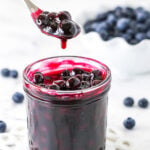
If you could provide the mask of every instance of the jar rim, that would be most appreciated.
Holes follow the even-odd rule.
[[[31,64],[26,67],[23,72],[23,78],[26,83],[30,85],[31,85],[36,88],[40,88],[41,90],[46,92],[47,90],[47,93],[54,93],[54,91],[59,95],[72,94],[79,94],[88,92],[93,91],[99,88],[103,88],[101,87],[105,86],[110,83],[111,79],[111,72],[108,66],[97,60],[91,58],[79,56],[70,56],[64,55],[66,56],[58,56],[50,57],[38,60]],[[36,64],[50,59],[54,59],[57,58],[77,58],[87,60],[93,61],[93,62],[97,63],[103,67],[103,70],[104,68],[106,72],[106,76],[104,80],[100,83],[96,85],[89,88],[77,90],[55,90],[45,88],[37,85],[30,81],[27,76],[27,73],[31,68],[32,67]]]

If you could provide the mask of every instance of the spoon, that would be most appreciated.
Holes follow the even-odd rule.
[[[66,48],[67,44],[67,40],[70,39],[74,38],[75,37],[79,34],[81,30],[78,24],[76,23],[72,20],[71,19],[71,15],[70,18],[66,20],[67,19],[63,20],[59,20],[59,14],[60,16],[62,12],[61,13],[57,13],[56,18],[55,17],[56,22],[53,21],[55,20],[51,20],[50,23],[50,24],[53,23],[53,24],[56,23],[57,21],[58,27],[57,32],[47,31],[40,27],[38,23],[37,25],[38,17],[44,13],[44,11],[42,10],[34,4],[29,0],[24,0],[31,13],[32,18],[36,25],[38,26],[42,33],[46,34],[47,35],[55,37],[61,40],[61,46],[64,50]],[[65,25],[69,33],[71,29],[73,32],[73,34],[72,35],[68,35],[63,31],[65,27]],[[73,27],[73,28],[71,27],[68,29],[68,21],[70,26],[70,23]],[[48,25],[49,29],[51,28]],[[62,11],[64,12],[66,13],[66,11]],[[68,12],[67,13],[70,15]]]

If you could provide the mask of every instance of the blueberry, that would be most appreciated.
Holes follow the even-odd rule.
[[[44,82],[44,78],[41,72],[36,72],[35,74],[34,72],[33,82],[36,84],[40,84]]]
[[[66,82],[63,80],[57,80],[52,83],[55,84],[59,86],[61,90],[65,90],[66,88]]]
[[[91,75],[89,74],[83,73],[82,76],[82,80],[85,81],[90,81],[91,79]]]
[[[75,90],[79,88],[81,83],[81,81],[76,77],[70,77],[66,82],[66,84],[67,88],[71,90]]]
[[[13,78],[17,78],[18,76],[18,71],[16,70],[11,70],[10,72],[10,76]]]
[[[101,30],[99,33],[101,38],[105,41],[108,41],[110,39],[110,35],[109,35],[108,31],[104,30]]]
[[[133,39],[130,41],[128,42],[132,45],[135,45],[139,43],[140,42],[135,39]]]
[[[102,73],[100,70],[93,70],[92,73],[94,76],[94,78],[92,79],[97,80],[103,80]]]
[[[129,118],[126,119],[123,123],[124,127],[127,129],[133,129],[134,128],[136,124],[135,120],[129,117]]]
[[[67,20],[63,20],[61,24],[61,28],[63,32],[63,35],[66,36],[74,36],[76,33],[76,27],[72,21]]]
[[[0,121],[0,133],[4,133],[6,130],[7,126],[5,122],[4,121]]]
[[[64,70],[63,72],[62,70],[61,77],[62,80],[68,80],[66,79],[70,78],[71,74],[69,70]]]
[[[95,31],[99,33],[102,31],[109,29],[108,28],[108,24],[106,22],[103,22],[99,23],[96,27]]]
[[[55,21],[57,16],[57,14],[58,13],[52,12],[48,14],[48,19],[51,21]]]
[[[139,12],[144,11],[144,8],[143,7],[139,7],[135,9],[137,10],[135,11]]]
[[[56,32],[56,31],[58,28],[58,23],[55,21],[50,21],[48,26],[49,26],[51,30],[49,31],[52,32]]]
[[[24,99],[24,95],[22,93],[18,92],[17,92],[13,94],[12,98],[15,103],[22,103]]]
[[[82,80],[82,74],[78,74],[76,75],[75,75],[81,82]]]
[[[9,77],[10,75],[10,70],[6,68],[5,68],[1,70],[1,73],[3,77]]]
[[[146,34],[141,32],[142,33],[137,33],[135,36],[136,40],[140,42],[141,41],[145,39],[146,39]]]
[[[139,32],[146,32],[148,30],[146,24],[144,24],[138,23],[135,27],[136,31]]]
[[[124,99],[124,105],[128,107],[132,107],[134,104],[134,99],[132,97],[128,97]]]
[[[139,11],[138,13],[137,11],[137,15],[136,18],[138,22],[145,22],[146,20],[147,18],[148,20],[148,15],[146,11]]]
[[[50,19],[49,21],[48,16],[41,14],[40,14],[36,20],[36,24],[41,28],[42,28],[42,29],[48,25],[49,25]]]
[[[85,89],[90,87],[90,83],[86,81],[82,81],[80,87],[78,88],[83,89]]]
[[[116,7],[115,10],[115,15],[118,17],[122,17],[123,13],[123,8],[121,7]]]
[[[147,108],[149,105],[149,101],[145,98],[143,98],[138,101],[138,106],[142,108]]]
[[[135,34],[135,33],[133,29],[129,29],[125,32],[128,34],[132,36],[132,38]]]
[[[71,16],[69,12],[67,11],[63,11],[59,13],[58,16],[60,20],[65,20],[66,19],[71,20]]]
[[[56,84],[53,84],[46,87],[49,89],[56,90],[60,90],[60,86]]]
[[[71,71],[73,71],[73,74],[77,75],[78,74],[83,74],[85,71],[83,69],[79,68],[75,68]]]
[[[103,81],[101,80],[93,80],[92,82],[92,86],[94,86],[99,84]]]
[[[127,7],[123,9],[124,16],[127,17],[132,18],[130,19],[135,19],[136,17],[136,13],[134,9],[130,7]]]
[[[150,39],[150,29],[146,34],[148,39]]]
[[[117,20],[115,15],[114,14],[110,14],[110,16],[109,14],[106,21],[107,23],[108,24],[112,26],[115,25],[115,24]]]
[[[102,14],[98,14],[95,21],[98,22],[100,22],[106,20],[108,13],[100,13]]]
[[[127,30],[129,26],[130,20],[126,18],[122,18],[118,20],[116,27],[116,29],[120,30],[118,31],[123,31]]]
[[[122,37],[128,42],[130,42],[132,38],[132,35],[130,34],[123,34]]]
[[[84,24],[84,29],[85,33],[88,33],[95,30],[96,27],[94,25],[94,29],[93,26],[94,22],[93,21],[89,21]]]

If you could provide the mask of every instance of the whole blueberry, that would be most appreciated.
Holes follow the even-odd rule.
[[[63,80],[57,80],[52,83],[55,84],[59,86],[61,90],[65,90],[66,88],[66,82]]]
[[[150,29],[146,34],[147,38],[150,39]]]
[[[10,75],[10,70],[6,68],[5,68],[1,70],[1,73],[3,77],[9,77]]]
[[[42,84],[44,82],[44,78],[41,72],[36,72],[34,73],[33,82],[36,84]]]
[[[101,13],[99,14],[98,14],[95,21],[98,22],[100,22],[106,20],[108,13]]]
[[[130,34],[123,34],[122,37],[128,42],[130,42],[132,38],[132,35]]]
[[[103,80],[102,73],[100,70],[93,70],[92,73],[94,75],[93,79],[96,80]]]
[[[5,122],[4,121],[0,121],[0,133],[4,133],[6,130],[7,126]]]
[[[142,33],[137,33],[135,36],[136,40],[140,42],[141,41],[145,39],[146,39],[146,34],[141,32]]]
[[[135,34],[135,31],[132,29],[128,29],[126,32],[126,34],[128,34],[132,36],[132,38]]]
[[[132,107],[134,104],[134,99],[132,97],[128,97],[124,99],[124,105],[128,107]]]
[[[144,9],[143,7],[138,7],[137,9],[136,7],[136,12],[140,12],[145,10]]]
[[[143,98],[138,101],[138,106],[142,108],[147,108],[149,105],[149,101],[145,98]]]
[[[95,30],[96,27],[94,25],[94,29],[93,26],[94,22],[92,21],[87,21],[84,25],[84,29],[85,33],[88,33]]]
[[[74,68],[72,71],[74,75],[81,74],[85,73],[84,72],[84,70],[80,68]]]
[[[128,29],[130,22],[130,20],[126,18],[122,18],[117,21],[116,29],[118,29],[120,31],[124,31]]]
[[[146,24],[139,23],[135,26],[135,30],[138,32],[146,32],[148,29]]]
[[[18,76],[18,71],[16,70],[11,70],[10,72],[10,76],[13,78],[17,78]]]
[[[133,39],[130,41],[129,42],[131,45],[135,45],[139,43],[139,41],[135,39]]]
[[[127,129],[133,129],[134,128],[136,124],[135,120],[129,117],[129,118],[126,119],[123,123],[124,127]]]
[[[71,75],[70,71],[69,70],[65,70],[61,72],[61,79],[63,80],[67,80]]]
[[[80,79],[74,76],[75,77],[71,77],[66,81],[66,85],[68,89],[73,90],[77,90],[80,86],[81,82]]]
[[[108,41],[110,37],[109,33],[107,33],[109,32],[105,30],[101,30],[99,33],[100,37],[105,41]]]
[[[61,27],[62,31],[63,31],[63,35],[66,36],[72,37],[73,36],[76,34],[77,30],[75,25],[72,21],[68,20],[63,20],[60,27]]]
[[[109,29],[108,28],[108,24],[106,22],[103,22],[99,23],[96,27],[95,31],[99,33],[102,31]]]
[[[139,11],[138,13],[137,11],[137,15],[136,18],[138,22],[145,22],[146,20],[147,18],[148,20],[148,15],[146,11]]]
[[[60,20],[65,20],[66,19],[71,20],[71,16],[69,12],[67,11],[63,11],[59,13],[58,16]]]
[[[136,18],[136,13],[134,9],[130,7],[127,7],[123,9],[124,16],[134,19]]]
[[[18,92],[17,92],[13,94],[12,98],[15,103],[22,103],[24,99],[24,95],[22,93]]]
[[[114,14],[110,14],[110,16],[109,14],[106,21],[107,23],[108,24],[112,26],[116,24],[115,23],[117,22],[117,19],[115,15]]]
[[[115,10],[115,14],[118,18],[121,17],[122,17],[123,13],[123,8],[121,7],[116,7]]]
[[[85,81],[90,81],[91,79],[91,75],[86,73],[83,73],[82,76],[82,80]]]

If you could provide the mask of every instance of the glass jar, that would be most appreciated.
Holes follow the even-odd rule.
[[[102,63],[93,59],[89,58],[73,56],[60,56],[56,57],[53,57],[40,60],[26,67],[24,71],[24,89],[26,93],[27,100],[28,128],[29,138],[29,142],[30,150],[105,150],[106,131],[107,121],[107,114],[108,94],[109,88],[110,90],[111,75],[110,71],[108,67]],[[38,71],[45,74],[49,71],[53,71],[58,72],[63,70],[76,68],[77,67],[81,67],[90,70],[94,69],[98,69],[102,71],[104,80],[99,84],[86,89],[78,90],[67,91],[46,89],[46,88],[37,85],[32,82],[33,74]]]

